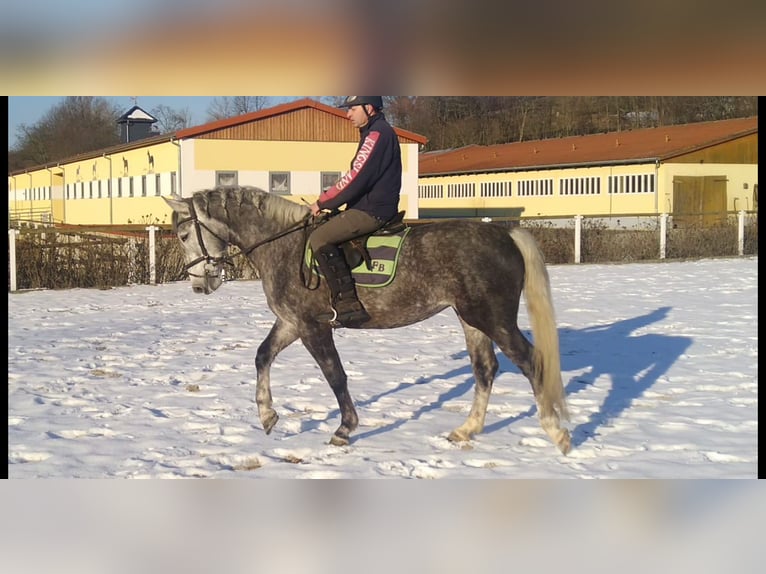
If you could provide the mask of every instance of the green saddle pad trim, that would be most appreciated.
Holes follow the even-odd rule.
[[[359,265],[352,269],[352,274],[357,286],[366,287],[386,287],[394,278],[401,250],[402,242],[411,228],[407,227],[399,233],[387,235],[373,235],[368,238],[366,244],[371,260],[371,269],[368,269],[364,261]],[[312,265],[313,259],[313,254],[310,246],[307,242],[305,253],[305,264],[316,275],[321,276],[317,265]]]

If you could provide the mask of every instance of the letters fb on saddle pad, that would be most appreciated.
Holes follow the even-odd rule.
[[[394,278],[402,242],[411,228],[407,227],[401,231],[393,234],[375,235],[369,236],[366,241],[366,247],[370,257],[370,269],[363,260],[352,269],[352,274],[357,286],[366,287],[383,287],[389,284]],[[315,275],[322,276],[313,258],[313,254],[310,246],[307,242],[305,253],[305,264]],[[348,258],[347,244],[342,244],[343,251],[350,265],[356,264]]]

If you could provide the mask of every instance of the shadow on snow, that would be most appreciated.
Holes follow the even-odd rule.
[[[572,428],[572,446],[577,447],[598,433],[598,428],[619,417],[638,398],[657,381],[690,346],[693,339],[683,336],[648,334],[633,334],[638,330],[666,318],[671,308],[663,307],[647,314],[609,324],[579,329],[559,329],[562,371],[587,370],[582,374],[572,377],[564,387],[568,398],[605,379],[611,379],[611,387],[597,411],[590,413],[587,420]],[[464,381],[438,396],[435,400],[415,410],[411,417],[399,419],[383,426],[360,433],[351,438],[353,442],[398,428],[407,422],[442,407],[445,403],[471,392],[475,383],[466,350],[452,357],[465,360],[465,365],[444,373],[420,378],[414,383],[404,383],[355,403],[360,407],[368,406],[387,396],[440,379],[467,377]],[[532,405],[527,411],[485,425],[484,434],[492,433],[536,414],[536,406]],[[514,372],[521,377],[520,383],[528,384],[514,364],[501,353],[497,352],[499,367],[498,375],[503,372]],[[335,409],[328,414],[328,419],[339,416],[339,410]]]

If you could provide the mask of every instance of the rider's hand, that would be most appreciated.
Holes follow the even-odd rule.
[[[311,212],[314,217],[316,217],[323,210],[319,207],[317,202],[314,202],[314,203],[310,205]]]

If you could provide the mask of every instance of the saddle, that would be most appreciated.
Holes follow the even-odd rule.
[[[381,227],[373,232],[345,242],[339,245],[343,253],[350,268],[354,269],[364,263],[368,270],[372,270],[372,259],[368,247],[368,239],[373,236],[382,236],[395,235],[405,230],[407,227],[403,220],[405,212],[401,211],[395,215]]]
[[[339,244],[357,286],[366,287],[385,287],[392,281],[395,274],[400,251],[403,239],[411,229],[403,220],[405,212],[399,212],[376,231]],[[313,260],[313,254],[307,241],[305,248],[305,267],[314,275],[321,276],[321,272]]]

